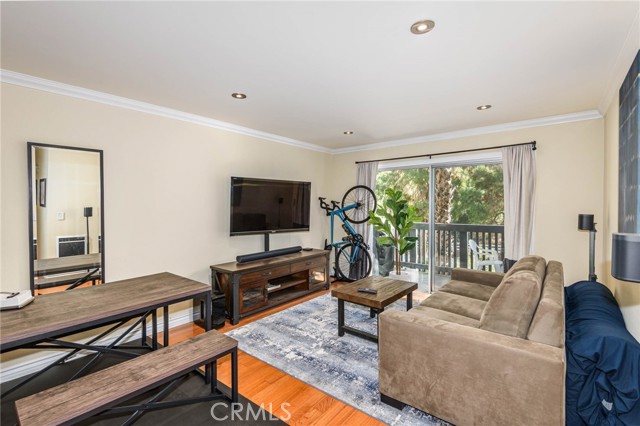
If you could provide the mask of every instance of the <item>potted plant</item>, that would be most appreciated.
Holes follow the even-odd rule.
[[[414,223],[420,219],[415,209],[403,195],[402,191],[391,188],[387,188],[384,193],[384,197],[375,212],[370,211],[370,220],[374,229],[378,234],[377,243],[382,246],[392,246],[395,250],[395,272],[397,276],[401,276],[401,256],[411,250],[415,248],[417,237],[409,236]]]

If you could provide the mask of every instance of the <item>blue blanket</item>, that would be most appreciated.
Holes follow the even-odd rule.
[[[566,349],[567,357],[566,390],[566,409],[567,425],[572,426],[595,425],[640,425],[640,345],[627,330],[618,305],[608,288],[598,282],[582,281],[565,288],[566,318]]]

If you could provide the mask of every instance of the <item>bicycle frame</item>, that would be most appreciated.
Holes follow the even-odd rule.
[[[350,236],[358,233],[355,230],[346,219],[345,215],[342,213],[344,212],[358,207],[358,204],[353,204],[336,210],[329,212],[330,218],[330,246],[336,248],[340,247],[349,243],[349,241],[344,241],[334,242],[334,220],[336,215],[341,220],[345,229]]]
[[[357,223],[365,223],[368,217],[364,220],[353,220],[350,213],[345,213],[351,210],[362,208],[363,204],[358,200],[341,208],[337,201],[332,200],[330,206],[323,197],[319,197],[320,203],[320,207],[326,211],[327,216],[330,216],[330,243],[325,242],[325,250],[334,250],[335,256],[335,265],[334,263],[335,276],[353,281],[362,278],[370,273],[371,267],[371,257],[368,252],[368,246],[364,241],[362,235],[356,231],[350,222]],[[334,230],[336,216],[342,223],[342,227],[347,234],[339,241],[334,241]],[[348,190],[343,199],[343,204],[350,192],[359,187],[355,187]],[[372,191],[367,187],[366,189],[371,195],[375,205],[375,197]]]
[[[333,210],[329,212],[331,229],[330,234],[330,239],[331,243],[327,245],[335,250],[336,263],[338,260],[338,249],[343,246],[354,243],[353,239],[348,238],[341,241],[334,242],[334,225],[336,216],[343,222],[343,228],[349,236],[359,235],[352,226],[346,219],[344,212],[359,207],[359,204],[352,204],[339,209]],[[358,258],[361,247],[361,243],[355,243],[353,250],[350,255],[349,262],[350,264],[354,264]],[[367,243],[362,243],[365,248]]]

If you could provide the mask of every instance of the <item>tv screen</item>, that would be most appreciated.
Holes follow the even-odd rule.
[[[305,182],[274,180],[240,177],[231,177],[230,235],[235,235],[280,232],[308,231],[310,220],[310,182]]]

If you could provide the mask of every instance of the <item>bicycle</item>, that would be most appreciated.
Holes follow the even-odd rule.
[[[377,202],[374,192],[368,187],[363,185],[358,185],[351,188],[345,193],[341,205],[336,201],[332,200],[330,205],[325,202],[326,198],[319,197],[320,207],[326,210],[327,216],[331,217],[330,245],[325,239],[325,250],[335,249],[335,258],[334,269],[336,278],[346,281],[355,281],[369,275],[372,268],[372,262],[368,247],[362,235],[356,232],[349,222],[356,224],[364,223],[369,220],[369,212],[376,210]],[[337,216],[342,222],[342,227],[347,234],[341,241],[334,242],[334,220]]]

